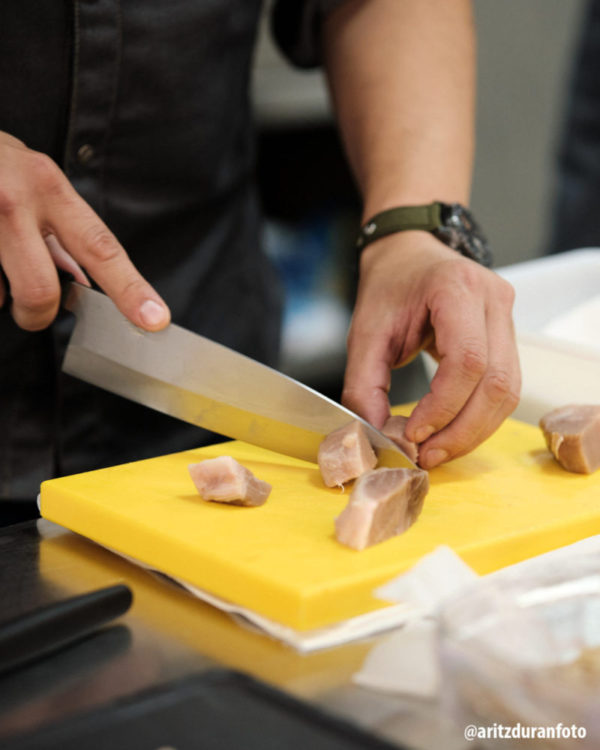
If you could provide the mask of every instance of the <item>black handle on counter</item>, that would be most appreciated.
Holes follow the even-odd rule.
[[[132,603],[133,596],[131,590],[125,584],[119,584],[57,602],[0,624],[0,672],[11,670],[42,657],[88,635],[103,625],[126,612]]]

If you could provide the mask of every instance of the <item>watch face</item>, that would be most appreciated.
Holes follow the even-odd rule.
[[[442,226],[433,233],[447,245],[468,257],[487,267],[492,267],[492,254],[487,240],[482,231],[474,219],[470,211],[463,206],[456,204],[441,204]]]

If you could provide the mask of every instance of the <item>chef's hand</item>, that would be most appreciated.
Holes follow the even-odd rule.
[[[469,452],[495,431],[517,405],[520,392],[520,370],[512,318],[513,288],[497,274],[460,255],[426,232],[414,231],[390,235],[371,244],[362,251],[358,295],[348,338],[348,358],[342,398],[343,403],[380,429],[389,414],[388,394],[392,369],[407,363],[423,348],[438,360],[439,366],[427,393],[414,409],[406,428],[406,436],[419,444],[419,463],[425,470]]]
[[[115,237],[90,207],[75,191],[64,174],[49,157],[26,147],[24,143],[0,131],[0,265],[8,282],[9,290],[0,274],[0,308],[7,302],[9,293],[12,299],[11,310],[14,319],[20,327],[33,331],[46,328],[56,316],[60,300],[60,288],[57,267],[72,274],[78,282],[89,285],[85,272],[111,297],[123,314],[135,324],[148,330],[158,330],[169,324],[170,312],[158,294],[140,275]]]

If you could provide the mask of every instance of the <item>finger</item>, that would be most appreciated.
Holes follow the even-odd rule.
[[[17,325],[26,330],[35,331],[40,330],[50,325],[57,313],[60,297],[60,286],[57,272],[37,227],[33,224],[13,219],[9,229],[5,223],[0,228],[0,261],[9,283],[12,300],[11,313]]]
[[[388,395],[391,379],[391,370],[388,343],[385,337],[378,337],[351,331],[348,341],[348,353],[342,397],[342,403],[377,428],[381,428],[390,414]]]
[[[113,234],[86,203],[74,191],[52,205],[52,231],[69,255],[77,261],[112,299],[123,314],[135,324],[147,330],[159,330],[168,325],[170,318],[169,309],[159,295],[137,270],[124,249]]]
[[[421,399],[415,408],[406,427],[407,437],[417,443],[421,443],[450,424],[461,411],[477,387],[487,368],[488,348],[488,336],[483,301],[477,296],[461,298],[451,290],[446,290],[441,297],[439,304],[431,313],[431,321],[435,336],[436,346],[439,356],[439,365],[430,385],[430,392]]]
[[[74,279],[79,283],[86,286],[91,286],[89,281],[85,274],[77,262],[67,252],[53,234],[47,234],[44,238],[52,259],[57,267],[73,275]]]
[[[488,331],[491,344],[488,360],[488,368],[465,407],[453,422],[421,446],[419,452],[421,467],[429,469],[443,462],[466,454],[475,448],[497,430],[502,423],[514,410],[518,404],[521,381],[518,353],[511,320],[507,320],[505,311],[495,306],[488,316]]]
[[[8,133],[3,130],[0,134],[0,141],[4,144],[17,149],[25,151],[30,151],[26,145],[23,141]]]

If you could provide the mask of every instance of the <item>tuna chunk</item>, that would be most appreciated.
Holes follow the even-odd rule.
[[[380,468],[366,473],[358,479],[352,491],[348,504],[335,522],[337,540],[343,544],[358,550],[386,540],[405,531],[414,523],[421,511],[425,496],[429,488],[428,472],[416,469],[394,468]]]
[[[332,432],[321,443],[318,453],[318,462],[324,483],[329,487],[340,486],[349,481],[356,478],[365,472],[376,467],[377,459],[363,426],[359,421],[354,421]]]
[[[408,421],[408,417],[402,416],[390,416],[381,430],[384,435],[397,444],[400,448],[414,463],[418,463],[418,448],[417,444],[407,439],[405,435],[405,428]]]
[[[270,484],[255,477],[252,472],[230,456],[221,456],[213,459],[208,459],[188,466],[189,473],[198,491],[204,500],[208,500],[244,506],[260,506],[265,502],[272,488]]]
[[[554,410],[545,415],[539,422],[549,449],[562,467],[571,472],[589,474],[600,468],[600,405],[568,405]]]

